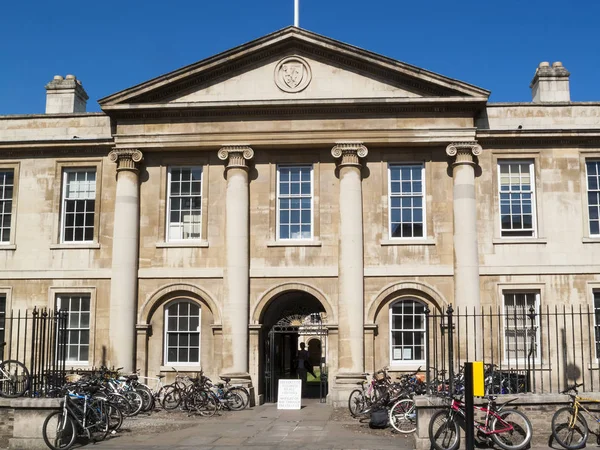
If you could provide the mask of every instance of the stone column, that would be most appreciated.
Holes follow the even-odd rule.
[[[339,209],[340,213],[339,231],[338,320],[339,324],[338,353],[338,372],[335,384],[345,384],[350,381],[363,377],[364,369],[364,269],[363,246],[363,231],[361,158],[367,157],[368,149],[360,143],[340,143],[332,148],[332,155],[340,160],[338,167],[340,183]]]
[[[139,180],[138,165],[143,159],[142,153],[136,149],[115,149],[109,153],[109,160],[117,164],[117,182],[116,186],[113,237],[109,333],[109,362],[116,367],[123,367],[124,371],[129,372],[135,369],[135,347],[138,271],[139,245]]]
[[[227,183],[226,194],[226,223],[225,227],[226,267],[224,275],[223,326],[223,372],[237,377],[248,378],[249,364],[248,358],[249,302],[249,185],[248,168],[246,161],[252,159],[254,154],[253,150],[247,146],[225,146],[218,151],[218,158],[227,161],[226,172]]]
[[[480,293],[477,225],[477,211],[475,187],[475,164],[474,157],[482,154],[482,147],[475,142],[461,142],[448,145],[446,151],[449,156],[454,158],[453,167],[453,222],[454,234],[453,238],[454,256],[454,298],[456,314],[463,314],[468,311],[470,315],[474,313],[480,314]],[[465,320],[457,318],[457,327],[463,327],[461,335],[466,336],[468,325],[470,338],[460,343],[461,347],[460,352],[461,359],[476,360],[481,356],[482,349],[481,344],[482,340],[480,324],[472,318],[467,324]]]

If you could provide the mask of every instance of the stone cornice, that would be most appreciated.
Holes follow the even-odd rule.
[[[107,114],[120,120],[135,119],[209,118],[226,120],[230,118],[243,117],[278,118],[282,116],[312,116],[316,115],[339,116],[363,116],[372,114],[396,116],[400,115],[429,114],[449,116],[472,116],[485,106],[485,98],[460,98],[456,97],[436,98],[409,98],[372,98],[338,99],[290,100],[223,102],[181,102],[161,104],[156,103],[139,105],[123,104],[104,107]]]
[[[254,152],[250,146],[246,145],[224,145],[218,152],[219,159],[228,162],[226,169],[239,168],[246,170],[250,169],[249,168],[245,161],[252,159],[254,155]]]
[[[479,156],[482,152],[482,147],[475,141],[470,142],[462,142],[452,143],[447,146],[446,151],[447,155],[451,157],[456,157],[453,166],[466,164],[471,165],[475,165],[474,158],[475,156]]]
[[[108,156],[110,161],[117,164],[117,172],[124,170],[134,171],[138,172],[138,165],[143,159],[143,155],[141,151],[137,149],[129,148],[118,148],[111,151]]]
[[[359,159],[364,158],[368,155],[368,149],[360,142],[339,142],[332,148],[331,153],[333,157],[337,159],[340,158],[339,167],[349,166],[362,167]]]

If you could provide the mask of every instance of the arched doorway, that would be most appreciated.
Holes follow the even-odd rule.
[[[266,309],[262,319],[264,332],[261,358],[263,369],[263,390],[266,402],[276,402],[279,379],[285,379],[302,378],[303,382],[302,394],[304,398],[318,398],[324,403],[327,393],[327,363],[326,358],[327,344],[327,315],[323,306],[318,299],[306,292],[300,291],[289,291],[281,294],[272,300]],[[304,368],[298,366],[299,349],[308,347],[306,360],[310,364]],[[313,342],[311,354],[309,343],[316,339],[319,343],[318,347]]]

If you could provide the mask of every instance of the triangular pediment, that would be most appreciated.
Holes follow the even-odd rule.
[[[407,100],[460,98],[485,101],[490,94],[486,90],[452,79],[294,27],[289,27],[252,42],[101,99],[99,104],[106,110],[127,108],[127,105],[142,107],[146,105],[168,105],[178,107],[226,104],[235,102],[308,101],[363,99],[403,99]]]

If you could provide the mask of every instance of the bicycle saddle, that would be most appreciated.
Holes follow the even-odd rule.
[[[231,377],[227,377],[221,376],[220,378],[227,383],[229,383],[231,381]]]

